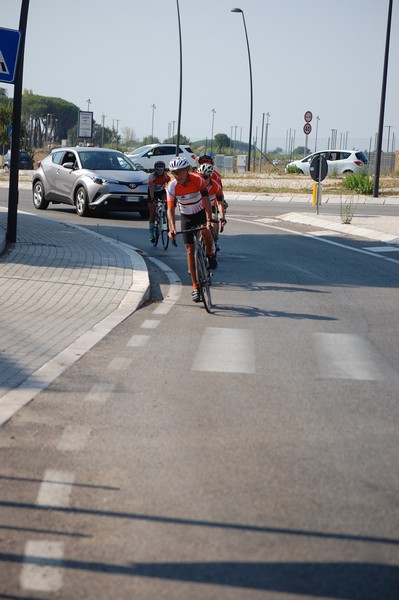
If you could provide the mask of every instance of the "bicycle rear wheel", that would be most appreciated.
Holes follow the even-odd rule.
[[[165,213],[164,211],[162,215],[161,226],[161,236],[164,249],[167,250],[169,243],[169,238],[168,234],[169,230],[169,226],[167,218]]]
[[[208,273],[205,262],[205,258],[202,252],[197,250],[195,254],[195,263],[197,279],[199,286],[199,288],[201,299],[207,312],[210,313],[212,305],[211,296]]]

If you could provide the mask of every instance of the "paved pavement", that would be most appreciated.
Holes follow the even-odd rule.
[[[117,325],[133,313],[149,295],[149,278],[144,260],[135,248],[79,227],[33,215],[18,213],[17,243],[8,248],[5,242],[7,215],[6,208],[0,208],[0,425],[4,423],[16,412]],[[287,204],[287,211],[280,215],[280,219],[375,240],[392,245],[399,245],[399,217],[369,216],[361,215],[361,204],[371,199],[356,198],[355,214],[351,224],[342,225],[338,205],[336,215],[322,215],[322,205],[318,216],[309,196],[278,196],[243,194],[225,194],[232,207],[236,199],[249,201],[282,202]],[[299,213],[288,210],[292,202],[305,202],[309,204],[309,211]],[[341,204],[353,202],[353,198],[325,197],[322,202]],[[382,200],[373,200],[373,204],[399,204],[399,197]]]

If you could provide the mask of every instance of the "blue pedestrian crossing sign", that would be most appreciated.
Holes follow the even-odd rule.
[[[13,83],[15,78],[17,61],[21,35],[20,31],[3,28],[0,28],[0,82]]]

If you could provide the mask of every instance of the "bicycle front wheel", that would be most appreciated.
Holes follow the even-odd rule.
[[[199,288],[201,299],[207,312],[210,313],[212,305],[211,298],[211,291],[210,289],[208,273],[205,262],[205,258],[202,252],[196,250],[195,257],[195,263],[197,279],[199,286]]]
[[[169,243],[169,238],[168,234],[169,230],[169,226],[167,218],[165,212],[162,217],[161,226],[162,227],[161,232],[161,236],[164,249],[167,250]]]

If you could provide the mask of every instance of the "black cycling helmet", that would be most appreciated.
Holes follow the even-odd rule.
[[[162,161],[157,161],[154,165],[154,169],[157,170],[165,170],[166,168],[166,164]]]

